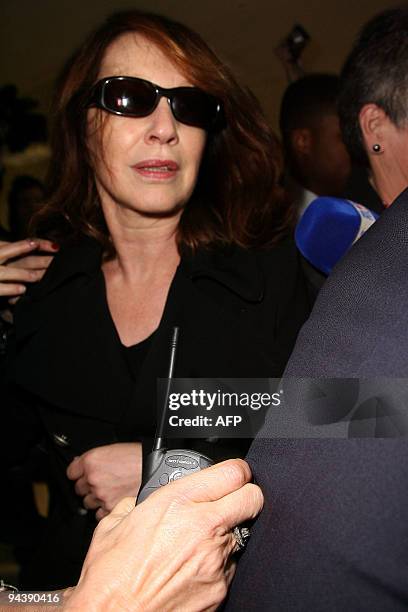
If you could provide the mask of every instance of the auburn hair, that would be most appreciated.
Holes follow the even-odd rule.
[[[87,109],[90,91],[98,78],[99,69],[105,53],[111,43],[123,34],[130,33],[140,34],[158,47],[190,82],[220,99],[223,106],[224,120],[222,128],[209,133],[196,187],[182,214],[178,229],[178,248],[187,247],[193,248],[218,243],[247,247],[272,245],[292,229],[294,216],[293,211],[279,182],[282,168],[282,157],[279,143],[267,122],[257,100],[251,92],[239,85],[228,67],[218,58],[197,33],[184,25],[159,15],[133,10],[113,14],[88,38],[67,63],[57,83],[52,120],[53,124],[51,142],[52,153],[47,184],[46,204],[34,218],[33,227],[36,234],[48,236],[61,242],[72,241],[84,235],[90,236],[102,243],[106,256],[112,256],[114,251],[102,212],[86,142]]]

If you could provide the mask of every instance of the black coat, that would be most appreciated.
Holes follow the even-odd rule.
[[[384,406],[374,406],[372,435],[392,439],[276,439],[276,424],[271,417],[249,451],[248,459],[265,496],[265,505],[237,571],[226,608],[227,612],[293,612],[344,612],[394,612],[408,608],[408,447],[407,430],[399,427],[398,410],[402,411],[406,422],[408,387],[408,190],[406,190],[357,243],[335,269],[321,292],[311,315],[301,332],[285,373],[287,377],[344,378],[361,378],[352,383],[361,387],[374,381],[393,409],[390,419],[384,420]],[[304,400],[304,415],[322,398],[315,396]],[[361,422],[369,416],[365,411],[360,413]],[[359,425],[363,437],[371,434]],[[394,424],[394,429],[382,427]]]
[[[57,255],[44,278],[17,307],[15,315],[16,329],[15,353],[7,384],[9,404],[6,414],[8,425],[3,430],[2,446],[8,461],[15,464],[23,460],[28,447],[42,438],[53,468],[52,501],[50,516],[50,536],[36,555],[30,572],[26,572],[24,586],[34,588],[56,588],[75,582],[95,524],[93,512],[84,513],[81,503],[65,473],[68,465],[74,457],[96,446],[118,442],[143,440],[149,448],[156,421],[156,378],[167,376],[169,357],[169,340],[173,325],[180,325],[181,333],[177,356],[175,377],[279,377],[282,373],[298,333],[310,310],[310,300],[295,248],[288,242],[268,252],[251,252],[236,248],[225,251],[199,251],[193,256],[184,256],[172,283],[162,318],[136,382],[131,377],[104,297],[94,285],[101,286],[101,248],[90,239],[77,246],[64,249]],[[206,451],[213,457],[237,454],[236,448]]]

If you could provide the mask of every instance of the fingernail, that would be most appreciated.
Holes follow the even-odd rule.
[[[26,287],[22,285],[16,288],[19,294],[20,293],[24,293],[26,291]]]
[[[58,250],[60,249],[60,245],[57,243],[53,242],[51,245],[52,249],[54,250]]]

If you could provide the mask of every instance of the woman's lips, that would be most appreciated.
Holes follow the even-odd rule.
[[[179,170],[178,164],[172,160],[149,159],[137,163],[133,168],[141,176],[160,180],[173,178]]]

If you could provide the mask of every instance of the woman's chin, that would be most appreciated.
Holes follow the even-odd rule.
[[[158,207],[149,209],[141,213],[142,214],[147,217],[154,218],[166,218],[179,217],[184,209],[185,204],[175,204],[177,205]]]
[[[162,202],[154,202],[144,201],[142,204],[138,203],[117,203],[117,206],[123,215],[130,218],[135,217],[155,219],[166,218],[177,218],[181,216],[186,204],[185,202],[176,202],[172,201]],[[109,214],[105,214],[105,218],[111,216]]]

